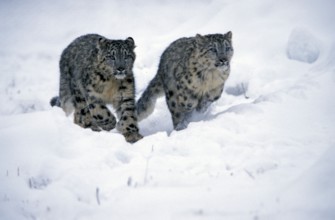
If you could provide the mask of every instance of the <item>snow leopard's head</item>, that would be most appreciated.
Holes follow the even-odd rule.
[[[133,38],[129,37],[125,40],[111,40],[101,37],[98,42],[99,56],[100,63],[101,62],[106,70],[113,76],[117,79],[124,79],[127,75],[132,74],[132,70],[134,62],[136,57],[134,52],[135,44]]]
[[[207,64],[213,68],[217,68],[221,70],[225,71],[230,69],[230,62],[234,54],[234,50],[232,44],[232,32],[229,31],[225,34],[212,34],[203,36],[199,34],[196,35],[195,40],[199,52],[199,56],[202,60],[206,60]]]

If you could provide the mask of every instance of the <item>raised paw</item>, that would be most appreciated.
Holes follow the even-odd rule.
[[[82,109],[84,110],[76,110],[75,114],[74,115],[74,123],[79,125],[80,126],[84,128],[90,128],[94,131],[101,131],[101,130],[92,119],[90,115],[86,109]]]
[[[123,134],[127,142],[132,143],[134,143],[143,138],[143,136],[141,134],[137,133],[126,133],[124,134]]]

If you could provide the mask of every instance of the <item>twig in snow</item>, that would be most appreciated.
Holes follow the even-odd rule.
[[[252,174],[251,172],[246,169],[243,170],[248,174],[248,175],[250,178],[255,179],[255,178]]]
[[[97,186],[96,191],[96,199],[99,206],[100,204],[100,200],[99,189]]]
[[[127,184],[129,187],[132,185],[132,178],[130,177],[128,177]]]
[[[250,99],[249,98],[246,94],[246,89],[243,82],[242,84],[241,82],[242,91],[243,90],[244,96],[246,99]]]

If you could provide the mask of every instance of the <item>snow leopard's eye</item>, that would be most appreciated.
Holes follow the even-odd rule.
[[[224,44],[225,52],[233,51],[232,50],[234,49],[230,46],[232,45],[227,41],[225,39],[223,46]]]
[[[123,53],[124,59],[126,60],[130,58],[130,55],[127,50],[124,50]]]
[[[210,52],[217,53],[217,51],[216,47],[210,47],[209,50]]]
[[[217,52],[217,49],[215,48],[211,48],[212,53],[213,52]]]
[[[126,49],[123,51],[124,60],[125,58],[126,61],[130,61],[135,59],[134,55],[130,50]]]
[[[107,57],[112,60],[115,60],[116,58],[116,53],[113,49],[110,53],[108,53]]]

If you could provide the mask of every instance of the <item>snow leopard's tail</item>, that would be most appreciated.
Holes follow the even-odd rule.
[[[161,78],[159,74],[157,74],[150,82],[148,86],[138,101],[136,107],[138,120],[140,121],[148,117],[154,110],[155,105],[158,98],[164,95],[164,91],[163,84]]]
[[[67,61],[62,59],[61,58],[60,65],[60,70],[61,74],[59,88],[59,95],[54,97],[50,100],[50,105],[52,106],[56,106],[61,107],[68,117],[73,111],[74,109],[73,94],[73,89],[71,86],[71,72],[70,72],[68,67],[63,62]]]
[[[57,96],[53,97],[50,101],[50,104],[52,107],[57,106],[57,107],[61,107],[61,104],[59,96]]]
[[[56,96],[52,98],[51,97],[50,104],[52,107],[56,106],[62,108],[64,112],[65,112],[67,116],[71,114],[73,112],[74,108],[71,97],[65,97],[68,99],[63,98],[62,100],[59,96]]]

